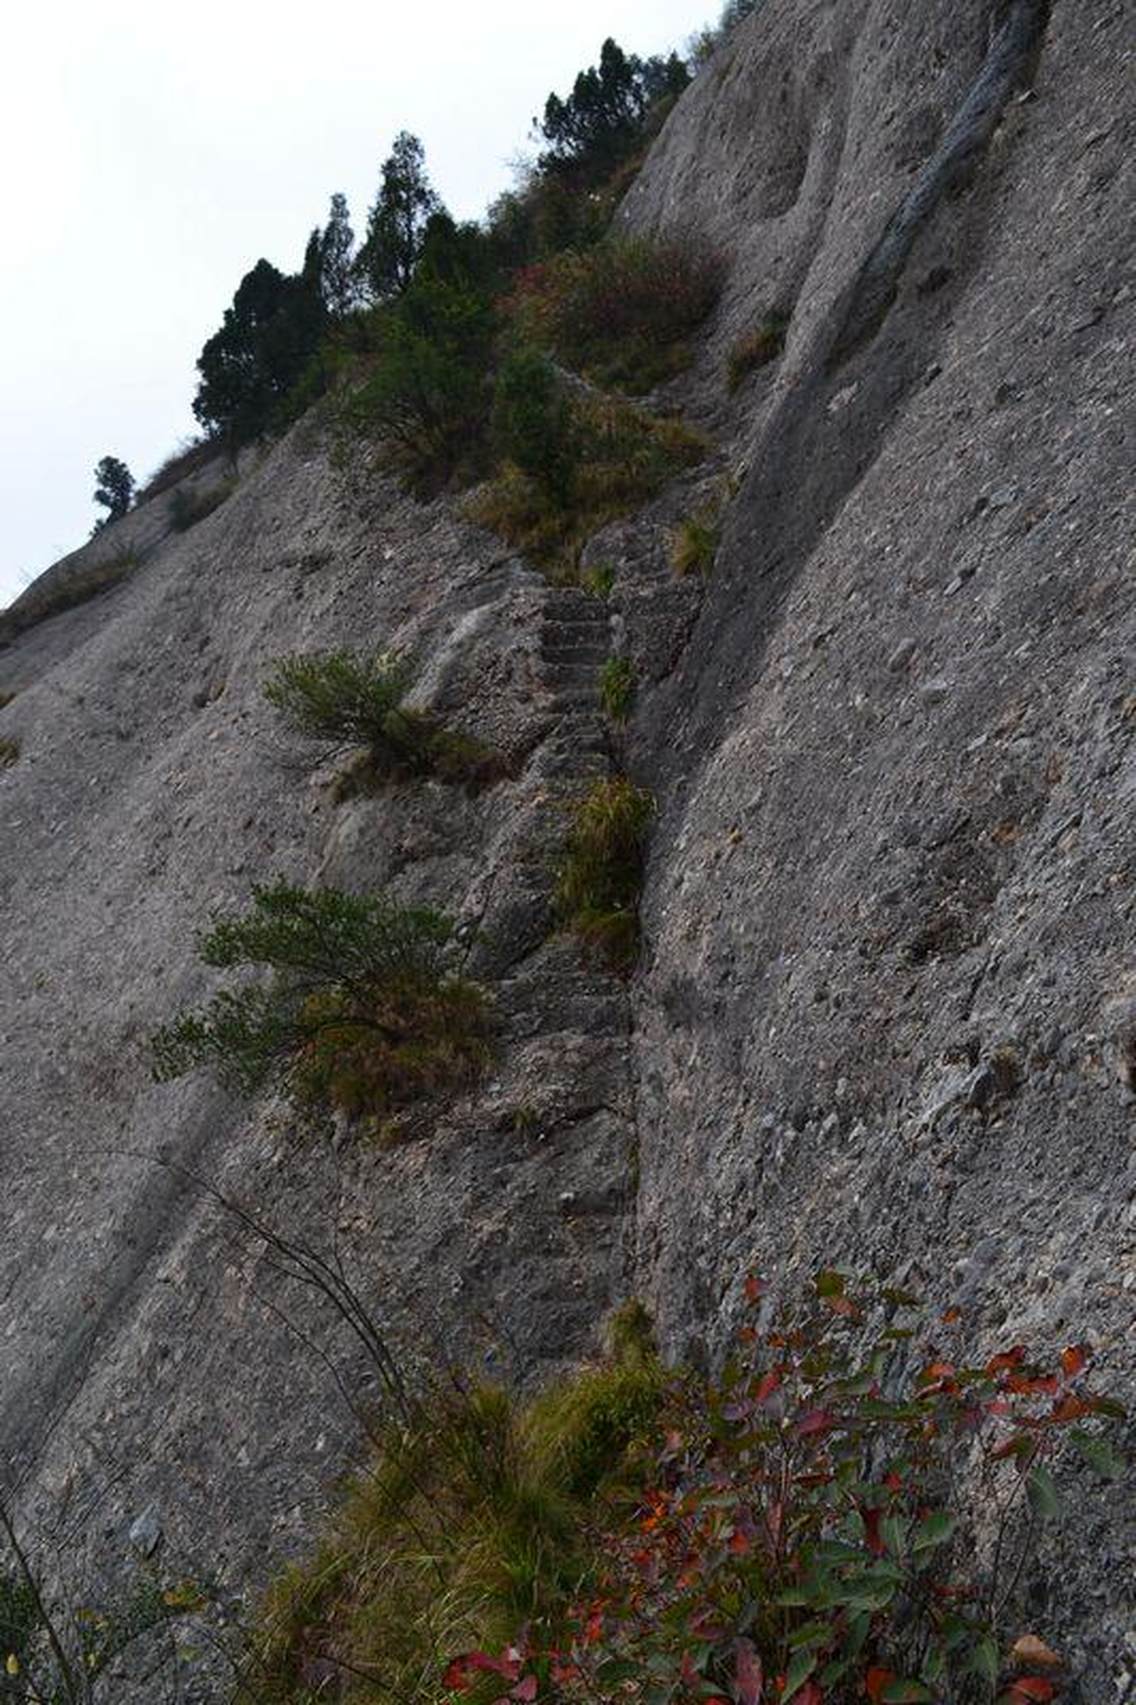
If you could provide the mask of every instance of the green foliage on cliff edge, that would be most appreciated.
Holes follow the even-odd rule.
[[[249,1094],[271,1084],[301,1107],[334,1108],[379,1122],[475,1080],[489,1059],[489,1008],[484,991],[459,975],[454,965],[451,921],[433,909],[400,907],[381,894],[358,896],[331,889],[307,891],[282,881],[253,889],[251,909],[242,916],[220,916],[198,942],[201,962],[225,970],[261,972],[262,979],[219,991],[203,1010],[183,1013],[158,1031],[152,1041],[154,1077],[165,1082],[206,1066],[236,1094]]]

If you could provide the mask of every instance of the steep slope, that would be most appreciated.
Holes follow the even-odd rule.
[[[1120,4],[767,0],[683,97],[622,211],[630,230],[692,229],[732,261],[725,301],[671,398],[714,429],[737,481],[713,573],[704,584],[668,577],[666,527],[703,501],[718,476],[691,479],[589,549],[617,569],[611,635],[637,662],[641,690],[622,756],[657,792],[641,972],[629,992],[546,935],[562,796],[610,761],[591,683],[608,641],[608,606],[546,583],[442,503],[419,507],[379,478],[335,472],[311,425],[274,448],[212,517],[173,539],[142,509],[113,530],[142,565],[106,593],[13,633],[0,656],[0,686],[22,688],[0,717],[21,758],[0,775],[6,1220],[0,1259],[0,1466],[34,1515],[60,1515],[83,1546],[125,1555],[128,1521],[153,1503],[171,1553],[241,1584],[303,1537],[359,1437],[319,1355],[361,1380],[359,1358],[195,1181],[199,1174],[328,1249],[341,1240],[374,1310],[424,1355],[483,1330],[487,1353],[529,1372],[583,1346],[610,1299],[638,1287],[653,1305],[669,1350],[703,1355],[726,1342],[740,1275],[755,1265],[791,1279],[822,1259],[874,1265],[969,1306],[980,1333],[1090,1335],[1118,1384],[1129,1378],[1134,1258],[1132,893],[1131,466],[1133,62],[1129,10]],[[189,948],[208,912],[274,872],[438,902],[471,927],[470,967],[497,982],[500,1059],[483,1087],[402,1148],[301,1141],[280,1108],[238,1109],[204,1085],[148,1086],[144,1039],[207,983]],[[272,656],[343,641],[412,644],[422,659],[421,699],[511,755],[516,777],[472,799],[436,783],[345,802],[279,742],[259,686]],[[1129,1673],[1125,1510],[1084,1503],[1053,1619],[1081,1663],[1085,1701],[1125,1697]],[[728,395],[723,368],[735,341],[776,310],[791,315],[785,354]],[[53,574],[104,558],[106,537]]]

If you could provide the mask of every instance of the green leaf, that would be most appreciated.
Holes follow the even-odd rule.
[[[822,1297],[844,1296],[846,1287],[846,1277],[835,1269],[828,1269],[818,1274],[815,1283],[817,1294]]]
[[[894,1515],[883,1518],[880,1525],[881,1538],[890,1553],[895,1557],[902,1556],[906,1541],[909,1525],[903,1518]]]
[[[950,1538],[956,1525],[955,1518],[944,1511],[935,1511],[920,1524],[916,1532],[912,1549],[917,1553],[941,1544]]]
[[[1061,1501],[1056,1483],[1048,1470],[1040,1466],[1035,1466],[1027,1476],[1026,1491],[1030,1507],[1034,1515],[1043,1520],[1052,1519],[1059,1514]]]
[[[832,1631],[831,1622],[817,1620],[802,1625],[789,1636],[789,1644],[792,1649],[822,1644],[828,1640]]]
[[[1104,1440],[1081,1429],[1073,1429],[1068,1436],[1069,1441],[1089,1466],[1104,1478],[1111,1480],[1120,1478],[1125,1470],[1125,1463]]]
[[[996,1682],[999,1671],[999,1652],[997,1642],[988,1635],[980,1638],[974,1646],[968,1667],[972,1672],[992,1684]]]
[[[783,1705],[787,1705],[812,1674],[818,1661],[818,1654],[814,1651],[801,1651],[796,1654],[789,1666],[782,1698]]]
[[[922,1705],[926,1702],[933,1701],[933,1694],[918,1681],[898,1680],[888,1684],[883,1690],[882,1699],[888,1705]]]

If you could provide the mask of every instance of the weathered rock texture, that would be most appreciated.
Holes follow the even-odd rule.
[[[87,1540],[125,1548],[128,1522],[154,1503],[171,1549],[243,1582],[302,1538],[357,1437],[320,1361],[281,1322],[281,1310],[353,1375],[351,1353],[185,1173],[153,1164],[159,1153],[324,1245],[341,1237],[380,1316],[449,1344],[485,1322],[486,1352],[531,1369],[585,1345],[608,1301],[636,1287],[652,1302],[669,1350],[712,1354],[728,1338],[740,1275],[755,1266],[792,1280],[823,1260],[870,1265],[967,1305],[980,1338],[1090,1336],[1118,1386],[1129,1380],[1136,1273],[1133,566],[1132,419],[1134,87],[1131,8],[1116,1],[766,0],[675,109],[621,215],[633,230],[692,227],[732,258],[728,293],[687,374],[668,393],[718,434],[718,461],[590,548],[618,569],[611,605],[552,588],[441,504],[423,510],[382,482],[334,473],[312,428],[296,429],[206,522],[171,541],[145,507],[112,531],[143,560],[110,591],[16,633],[0,656],[0,686],[22,688],[0,719],[22,755],[0,778],[6,965],[3,1024],[5,1235],[0,1251],[0,1455],[31,1513],[70,1505]],[[155,1025],[208,986],[189,949],[206,914],[270,872],[436,900],[471,925],[471,965],[498,986],[498,1068],[427,1137],[391,1151],[304,1143],[280,1108],[236,1109],[203,1084],[148,1086],[143,1042]],[[270,657],[307,646],[374,640],[417,647],[423,700],[511,754],[517,777],[473,799],[434,785],[343,803],[275,735],[258,687]],[[594,697],[595,670],[612,642],[636,659],[642,688],[621,758],[660,798],[646,893],[644,964],[629,992],[547,937],[549,881],[565,794],[612,761]],[[1046,1606],[1093,1705],[1132,1694],[1131,1517],[1087,1490]],[[667,579],[666,527],[716,493],[723,468],[738,478],[714,572],[704,585]],[[785,354],[727,397],[722,369],[732,343],[773,309],[792,315]],[[64,578],[109,543],[102,539],[52,573]]]

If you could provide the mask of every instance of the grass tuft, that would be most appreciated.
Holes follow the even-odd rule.
[[[601,667],[599,681],[599,696],[604,713],[613,723],[622,724],[627,721],[636,694],[636,679],[633,665],[627,656],[610,656]]]
[[[20,747],[18,742],[9,738],[0,738],[0,770],[13,766],[18,760],[20,755]]]
[[[674,572],[681,577],[697,574],[706,577],[712,569],[720,538],[720,525],[706,513],[686,517],[670,534],[670,560]]]
[[[271,1589],[262,1611],[247,1676],[237,1698],[245,1705],[304,1705],[318,1697],[359,1703],[397,1698],[399,1705],[437,1705],[453,1696],[442,1680],[447,1660],[455,1651],[498,1649],[524,1624],[551,1625],[598,1568],[589,1528],[597,1500],[620,1483],[629,1455],[650,1431],[663,1398],[663,1378],[652,1350],[581,1369],[524,1404],[494,1385],[440,1385],[417,1404],[411,1423],[381,1428],[368,1469],[352,1482],[333,1531],[311,1563],[291,1570]],[[488,1675],[485,1690],[469,1693],[473,1705],[501,1697],[501,1677]]]
[[[675,419],[659,419],[624,401],[591,395],[572,399],[574,459],[570,486],[554,488],[510,462],[468,502],[468,514],[562,579],[577,579],[579,553],[588,537],[601,527],[635,510],[655,495],[675,473],[704,459],[708,447],[704,438]]]
[[[557,874],[554,902],[559,920],[615,970],[625,972],[633,966],[639,943],[638,906],[647,831],[655,808],[651,794],[620,776],[597,781],[574,805],[564,859]]]
[[[227,479],[201,492],[179,489],[174,492],[167,507],[167,515],[172,529],[177,532],[185,532],[200,522],[222,505],[235,491],[237,483],[235,479]]]
[[[730,392],[737,390],[750,373],[776,360],[783,352],[790,320],[788,314],[774,312],[735,342],[728,354],[727,363],[727,381]]]

